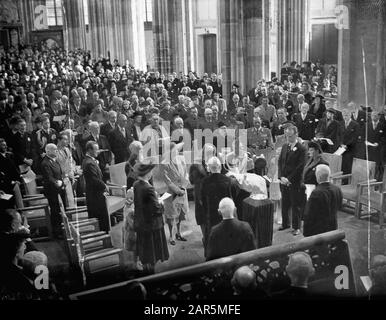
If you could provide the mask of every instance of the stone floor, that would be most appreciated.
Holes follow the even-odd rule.
[[[377,254],[386,254],[386,233],[385,229],[380,229],[376,223],[367,219],[358,220],[351,214],[347,212],[339,212],[338,219],[339,228],[345,231],[350,251],[358,295],[364,295],[365,291],[360,281],[360,276],[368,275],[368,259]],[[169,260],[156,265],[156,273],[204,262],[201,229],[195,224],[194,211],[194,203],[190,204],[190,213],[187,218],[182,227],[182,234],[189,241],[185,242],[177,241],[175,246],[169,245],[169,250],[170,256]],[[48,255],[50,264],[50,268],[57,275],[65,274],[68,267],[66,256],[63,247],[63,243],[53,242],[40,242],[37,246]],[[273,245],[289,242],[302,238],[302,235],[294,237],[291,232],[287,230],[283,231],[278,231],[277,217],[275,217]],[[121,229],[122,223],[113,227],[111,234],[112,234],[113,246],[122,247],[122,233]],[[129,256],[125,253],[126,264],[130,270],[131,265]],[[168,231],[165,226],[165,233],[168,238]]]

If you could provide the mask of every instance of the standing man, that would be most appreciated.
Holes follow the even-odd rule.
[[[303,139],[304,140],[310,141],[314,138],[315,134],[315,128],[316,126],[315,117],[313,114],[309,113],[309,106],[307,103],[303,103],[303,104],[299,106],[300,110],[300,113],[297,113],[293,115],[293,119],[292,119],[298,129],[299,135],[299,137]]]
[[[293,234],[296,235],[300,234],[301,209],[305,191],[303,187],[302,178],[306,160],[306,149],[302,144],[298,142],[298,131],[296,126],[290,126],[285,129],[285,135],[287,140],[287,144],[284,144],[281,151],[278,162],[278,175],[280,182],[280,188],[282,195],[282,225],[278,230],[284,230],[290,228],[289,211],[291,208],[292,214],[292,220]]]
[[[330,168],[326,165],[317,165],[315,174],[318,184],[315,190],[311,194],[306,206],[304,218],[304,231],[303,233],[305,237],[311,236],[331,231],[336,230],[338,226],[337,219],[337,212],[342,207],[343,197],[340,188],[330,183]]]
[[[114,111],[112,110],[108,112],[108,121],[104,124],[101,127],[101,133],[103,136],[108,137],[111,132],[115,129],[116,125],[117,117],[117,113]]]
[[[342,143],[341,147],[343,147],[347,150],[342,154],[342,170],[343,174],[347,174],[351,173],[353,160],[360,132],[360,126],[356,121],[352,119],[351,112],[348,108],[342,110],[342,114],[344,121],[342,131]]]
[[[90,135],[85,139],[85,143],[92,141],[97,142],[99,149],[104,151],[99,153],[97,159],[99,162],[99,166],[102,172],[104,177],[105,182],[109,177],[109,171],[108,169],[111,163],[112,159],[112,155],[109,142],[105,136],[100,134],[100,127],[98,122],[91,122],[89,126]]]
[[[218,212],[218,207],[221,200],[226,197],[235,199],[237,192],[237,187],[230,178],[222,174],[221,175],[222,166],[220,160],[216,157],[209,158],[208,165],[210,175],[206,177],[202,180],[201,193],[201,197],[205,215],[204,247],[205,252],[206,251],[207,241],[212,227],[216,225],[222,221],[221,216]]]
[[[60,214],[61,210],[58,196],[60,196],[64,205],[67,203],[66,196],[65,188],[65,184],[69,182],[68,178],[65,177],[60,165],[57,160],[58,150],[56,144],[48,143],[45,148],[45,155],[41,163],[41,169],[43,177],[44,193],[48,201],[50,207],[51,219],[52,228],[54,237],[60,238],[62,233],[61,228],[61,218]]]
[[[127,126],[128,121],[126,116],[124,114],[120,114],[117,121],[117,124],[114,130],[111,131],[108,138],[109,144],[110,142],[111,149],[115,157],[115,164],[127,161],[129,157],[129,145],[133,140],[130,135],[130,131]]]
[[[380,116],[378,111],[372,111],[370,120],[367,124],[368,127],[367,132],[368,134],[366,142],[365,140],[366,149],[367,147],[368,160],[376,163],[375,176],[376,181],[382,181],[383,174],[382,157],[382,152],[383,148],[386,144],[386,124],[382,121],[380,121]]]
[[[220,223],[213,227],[208,240],[207,253],[206,260],[212,260],[256,249],[255,238],[250,225],[246,222],[238,220],[235,216],[236,208],[233,200],[229,198],[224,198],[219,202],[218,212],[222,215],[222,220]]]
[[[100,169],[97,158],[99,151],[99,145],[94,141],[89,141],[86,145],[86,155],[82,167],[86,185],[86,200],[88,213],[90,218],[98,218],[101,230],[108,232],[109,230],[109,219],[104,196],[108,194],[108,190],[103,180],[103,175]]]

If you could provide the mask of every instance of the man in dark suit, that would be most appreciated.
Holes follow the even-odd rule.
[[[237,187],[230,178],[222,174],[221,173],[222,166],[220,160],[216,157],[212,157],[208,162],[208,167],[211,174],[202,180],[201,193],[201,197],[205,215],[205,223],[203,235],[204,241],[204,250],[206,247],[208,238],[212,227],[223,221],[218,211],[218,205],[223,198],[228,197],[235,199],[237,194]]]
[[[108,137],[111,132],[116,128],[117,114],[115,111],[111,110],[108,114],[108,121],[104,124],[101,126],[100,131],[102,136]]]
[[[358,139],[357,143],[355,147],[355,153],[354,157],[360,159],[365,159],[366,157],[366,147],[364,141],[365,143],[365,126],[368,120],[368,116],[366,112],[359,107],[356,103],[352,102],[348,103],[348,108],[352,110],[352,120],[356,121],[358,123],[359,127],[359,132]]]
[[[360,130],[360,126],[356,121],[352,119],[350,110],[346,108],[342,110],[342,114],[344,121],[342,125],[342,145],[346,150],[342,156],[342,170],[343,174],[347,174],[351,173],[353,160],[355,154],[356,144],[357,146]]]
[[[62,233],[61,228],[61,218],[60,214],[61,210],[60,204],[58,196],[60,196],[63,204],[67,203],[66,199],[65,184],[69,183],[68,178],[64,178],[64,173],[63,173],[60,165],[57,161],[57,154],[58,150],[56,145],[50,143],[46,146],[45,150],[46,154],[43,159],[41,163],[41,171],[43,176],[44,192],[49,204],[50,208],[51,217],[51,221],[53,233],[56,238],[60,238]]]
[[[383,173],[382,158],[382,151],[386,144],[386,124],[382,121],[380,121],[380,115],[378,111],[372,111],[370,121],[366,122],[368,127],[367,130],[368,135],[365,144],[367,145],[368,153],[367,151],[368,156],[368,160],[376,163],[375,177],[378,181],[382,181]]]
[[[342,207],[343,197],[340,188],[330,183],[330,170],[328,166],[323,164],[317,166],[315,174],[318,184],[315,190],[311,194],[306,205],[304,220],[304,236],[311,236],[331,231],[336,230],[338,226],[337,221],[337,212]]]
[[[26,130],[26,121],[23,119],[18,119],[17,127],[18,131],[10,137],[10,141],[7,143],[11,146],[15,159],[16,165],[26,165],[31,166],[33,162],[34,155],[33,154],[33,144],[32,137]]]
[[[189,130],[190,133],[193,141],[194,138],[194,130],[196,130],[200,128],[200,120],[198,117],[198,111],[196,107],[192,107],[190,110],[190,115],[185,121],[185,126],[187,130]]]
[[[284,144],[281,151],[278,162],[278,175],[280,182],[280,188],[282,195],[282,225],[278,230],[284,230],[290,228],[289,212],[290,208],[292,212],[292,224],[294,236],[300,234],[301,209],[305,191],[302,183],[303,175],[306,159],[306,149],[302,144],[298,142],[298,131],[296,126],[290,125],[285,130],[285,135],[288,143]]]
[[[99,147],[97,143],[93,141],[89,141],[86,145],[86,155],[82,165],[83,173],[86,185],[86,200],[88,213],[90,218],[98,218],[101,230],[108,232],[109,230],[109,218],[105,201],[105,196],[108,191],[103,179],[103,174],[99,167],[97,158],[99,150]]]
[[[206,259],[211,260],[236,254],[256,249],[255,238],[249,223],[243,221],[239,221],[235,216],[236,208],[232,199],[228,198],[223,198],[219,204],[218,210],[222,216],[222,221],[213,227],[208,238],[207,251]]]
[[[290,255],[288,263],[286,267],[286,272],[290,280],[290,287],[283,291],[277,293],[272,296],[272,298],[277,299],[298,299],[305,298],[311,294],[309,294],[308,285],[309,279],[314,275],[315,271],[311,257],[307,253],[303,252],[297,252],[291,255]]]
[[[7,152],[7,144],[4,139],[0,138],[0,191],[9,194],[13,194],[13,190],[16,183],[21,183],[21,178],[19,172],[14,160],[12,153]],[[0,200],[0,208],[9,208],[13,207],[15,203],[14,197],[9,200]]]
[[[104,182],[109,178],[108,167],[111,165],[112,157],[110,145],[106,137],[100,134],[100,128],[98,122],[91,122],[89,126],[90,131],[90,135],[85,139],[85,145],[89,141],[93,141],[98,143],[99,149],[103,151],[98,154],[97,159],[99,162],[99,166],[102,172],[104,177]]]
[[[129,145],[133,140],[130,135],[130,131],[127,126],[127,118],[124,114],[120,114],[118,118],[117,125],[115,129],[111,131],[108,137],[109,142],[113,153],[115,157],[115,162],[116,164],[127,161],[129,157]]]
[[[303,103],[299,108],[300,108],[300,113],[297,113],[293,115],[293,117],[292,121],[294,122],[298,129],[298,136],[304,140],[310,141],[314,138],[315,134],[315,130],[316,124],[314,115],[308,112],[309,110],[309,106],[307,103]]]

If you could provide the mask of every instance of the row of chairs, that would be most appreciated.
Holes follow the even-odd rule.
[[[82,276],[84,286],[86,286],[90,278],[94,279],[102,273],[109,272],[122,272],[124,262],[122,249],[113,247],[110,234],[99,230],[99,221],[94,218],[88,219],[86,210],[71,210],[62,213],[63,232],[66,252],[72,269],[79,271]]]

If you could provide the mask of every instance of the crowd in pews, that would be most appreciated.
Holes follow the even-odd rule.
[[[67,187],[79,198],[85,195],[89,218],[99,218],[102,230],[108,232],[110,223],[104,198],[109,192],[110,167],[125,162],[126,185],[128,201],[124,224],[125,246],[135,252],[133,257],[152,271],[156,262],[169,259],[168,245],[175,245],[177,241],[188,241],[182,234],[183,222],[189,212],[188,185],[193,185],[196,223],[201,227],[206,258],[210,260],[219,257],[216,243],[229,232],[247,227],[236,222],[235,217],[219,205],[224,198],[231,198],[239,216],[242,216],[242,201],[252,193],[241,188],[242,182],[224,173],[249,173],[265,177],[265,194],[272,197],[275,190],[283,196],[283,229],[289,228],[288,211],[292,207],[294,235],[300,234],[300,222],[307,219],[307,211],[315,214],[310,203],[306,204],[304,181],[312,185],[328,183],[329,171],[323,170],[320,176],[314,172],[322,162],[320,156],[322,152],[333,153],[343,148],[343,173],[350,173],[353,158],[367,159],[377,162],[377,177],[381,178],[386,152],[386,124],[383,112],[361,108],[353,102],[341,109],[333,98],[336,91],[336,71],[332,67],[325,78],[320,63],[298,67],[296,62],[283,66],[281,79],[259,80],[254,88],[241,88],[237,83],[233,84],[231,92],[223,92],[222,74],[203,74],[201,78],[191,70],[187,75],[174,73],[166,75],[155,72],[137,70],[128,63],[124,64],[104,58],[95,59],[85,50],[66,51],[39,46],[26,46],[0,52],[0,191],[2,208],[16,208],[15,186],[23,187],[22,175],[31,170],[40,177],[49,206],[53,233],[59,240],[62,236],[61,207],[70,208]],[[201,160],[190,166],[180,157],[183,144],[191,146],[196,130],[208,130],[219,134],[210,143],[202,144],[198,152]],[[321,193],[336,194],[336,203],[330,213],[331,219],[309,235],[336,229],[336,212],[339,207],[339,193],[331,190],[330,184],[326,190],[315,190]],[[239,253],[254,247],[233,243],[219,256]],[[159,155],[159,163],[143,163],[149,157],[145,148],[154,145]],[[228,129],[246,130],[245,146],[234,134],[231,138]],[[169,227],[169,241],[165,240],[164,219]],[[158,196],[166,192],[172,195],[159,203]],[[233,220],[229,226],[218,227],[224,220]],[[169,148],[163,148],[165,139],[169,141]],[[180,158],[176,163],[165,160]],[[220,135],[226,144],[221,146]],[[312,220],[321,223],[316,216]],[[19,243],[24,243],[22,234]]]

